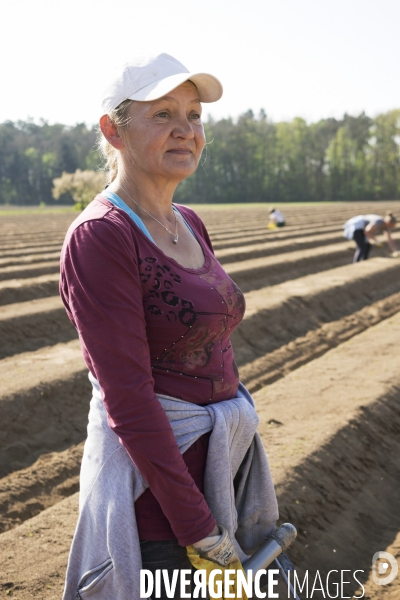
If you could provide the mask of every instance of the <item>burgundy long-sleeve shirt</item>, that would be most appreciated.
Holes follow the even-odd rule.
[[[165,394],[202,405],[235,397],[239,381],[229,335],[243,318],[245,306],[243,294],[225,272],[214,256],[208,235],[200,218],[189,207],[179,206],[179,211],[190,226],[203,250],[205,261],[200,269],[185,268],[162,252],[123,211],[101,196],[97,197],[69,227],[62,251],[60,292],[69,317],[79,333],[85,363],[90,371],[99,381],[110,424],[150,487],[135,504],[140,539],[156,540],[177,538],[181,545],[189,545],[207,536],[216,525],[202,494],[203,477],[209,436],[202,436],[194,446],[181,456],[167,417],[155,394]]]

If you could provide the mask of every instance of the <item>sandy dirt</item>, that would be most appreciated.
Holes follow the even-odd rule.
[[[282,521],[291,520],[300,532],[291,554],[299,574],[320,572],[323,579],[330,569],[363,570],[359,579],[371,600],[400,598],[400,576],[389,586],[377,586],[370,575],[373,552],[385,550],[399,558],[400,504],[398,484],[400,473],[400,377],[398,369],[398,335],[400,324],[400,262],[390,258],[388,249],[373,249],[373,260],[359,265],[350,265],[354,246],[340,235],[343,221],[354,214],[355,206],[343,205],[287,208],[289,225],[283,230],[265,232],[266,208],[200,210],[225,268],[246,292],[247,314],[233,341],[242,379],[254,393],[260,420],[260,432],[269,456],[278,495]],[[65,568],[77,514],[78,476],[87,417],[89,386],[74,329],[67,320],[57,296],[57,258],[64,234],[74,214],[36,217],[0,217],[0,391],[0,555],[0,597],[51,599],[61,598]],[[356,213],[400,211],[400,203],[358,204]],[[360,588],[354,582],[344,590],[361,595]]]
[[[260,418],[260,431],[269,457],[278,495],[282,520],[289,520],[299,525],[299,535],[291,555],[301,574],[306,568],[313,574],[318,570],[324,574],[331,569],[363,569],[367,578],[373,552],[388,548],[393,541],[400,525],[400,510],[395,516],[393,501],[393,483],[400,475],[398,429],[400,425],[400,385],[397,350],[400,315],[396,315],[350,340],[316,360],[298,369],[283,379],[253,395]],[[7,584],[15,589],[15,597],[28,599],[31,592],[36,597],[51,598],[53,592],[61,592],[63,570],[77,514],[76,510],[77,494],[50,508],[1,536],[0,561]],[[16,555],[25,568],[22,573],[15,569]],[[45,570],[36,563],[39,552],[41,565],[46,562]],[[376,351],[373,359],[370,354],[371,344]],[[366,373],[364,367],[367,360],[370,366]],[[353,383],[349,393],[349,381]]]
[[[400,475],[400,404],[400,376],[398,368],[398,334],[400,327],[400,314],[396,314],[293,372],[276,383],[257,392],[254,396],[260,420],[260,431],[270,459],[283,519],[299,525],[299,536],[290,555],[302,570],[327,572],[331,569],[363,569],[368,576],[373,554],[388,547],[400,530],[400,498],[397,488]]]

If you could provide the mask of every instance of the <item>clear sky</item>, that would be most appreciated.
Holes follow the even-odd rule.
[[[301,116],[310,121],[332,116],[339,117],[345,112],[355,115],[364,110],[371,116],[400,106],[400,0],[62,0],[0,0],[1,20],[0,51],[1,92],[0,99],[0,121],[33,118],[68,124],[84,122],[91,126],[97,118],[100,93],[111,69],[122,58],[142,51],[167,52],[174,55],[191,70],[211,72],[220,78],[224,86],[224,97],[217,103],[204,106],[205,112],[217,119],[229,116],[236,117],[250,108],[257,114],[262,107],[275,122]]]

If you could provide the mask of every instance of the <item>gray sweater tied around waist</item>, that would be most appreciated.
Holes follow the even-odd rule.
[[[116,435],[109,427],[99,385],[95,378],[89,374],[93,387],[93,396],[90,405],[88,431],[81,468],[79,514],[68,563],[63,600],[89,599],[102,600],[139,600],[139,573],[141,566],[141,552],[135,516],[134,503],[148,486]],[[245,560],[271,532],[278,517],[278,508],[267,457],[257,431],[258,419],[251,396],[241,383],[235,398],[206,406],[201,406],[167,396],[157,396],[170,421],[178,445],[182,454],[203,434],[211,431],[205,474],[205,499],[217,523],[227,529],[241,560]]]

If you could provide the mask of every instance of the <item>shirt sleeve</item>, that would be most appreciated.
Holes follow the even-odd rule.
[[[188,471],[178,447],[169,421],[154,392],[154,388],[143,306],[139,264],[135,247],[114,224],[104,220],[84,222],[73,231],[63,252],[61,275],[61,292],[69,314],[78,330],[86,363],[99,382],[111,429],[115,432],[145,479],[171,525],[173,531],[182,547],[191,544],[207,536],[215,525],[215,521],[202,495]]]

